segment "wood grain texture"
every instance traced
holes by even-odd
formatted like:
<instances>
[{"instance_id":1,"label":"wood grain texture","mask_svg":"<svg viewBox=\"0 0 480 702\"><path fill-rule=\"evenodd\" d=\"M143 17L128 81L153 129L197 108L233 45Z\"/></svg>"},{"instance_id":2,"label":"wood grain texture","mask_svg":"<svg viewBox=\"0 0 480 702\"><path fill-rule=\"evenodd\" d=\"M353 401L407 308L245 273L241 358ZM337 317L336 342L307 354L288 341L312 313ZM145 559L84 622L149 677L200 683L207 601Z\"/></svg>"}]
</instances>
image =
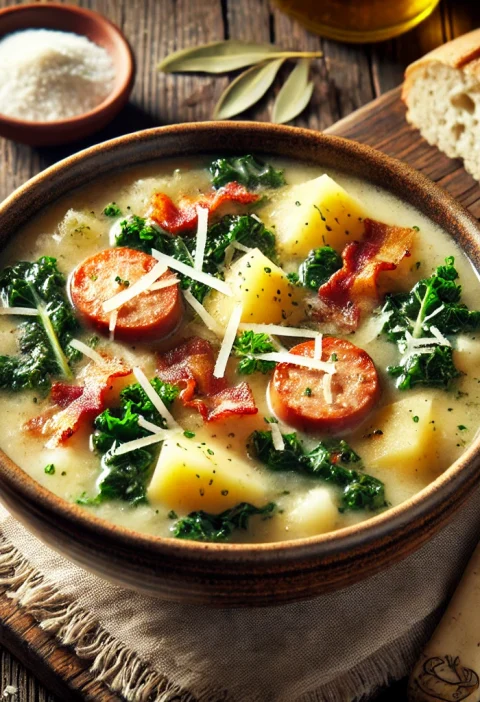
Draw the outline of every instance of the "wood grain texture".
<instances>
[{"instance_id":1,"label":"wood grain texture","mask_svg":"<svg viewBox=\"0 0 480 702\"><path fill-rule=\"evenodd\" d=\"M130 104L111 125L92 139L63 147L37 150L0 139L0 199L45 167L85 146L131 131L161 124L209 119L215 102L229 81L227 77L158 74L155 68L158 61L172 51L199 43L226 38L273 41L286 48L323 50L325 57L312 63L312 75L315 85L314 97L308 109L296 120L296 124L314 129L325 129L400 83L407 64L441 43L480 25L480 3L467 0L443 0L429 19L404 36L373 46L348 46L316 37L269 4L268 0L81 0L72 2L103 13L120 26L132 44L137 59L137 78ZM0 594L0 644L11 649L21 662L12 657L4 647L0 648L1 683L18 687L14 702L45 702L85 700L112 702L117 699L102 686L93 683L83 663L70 652L55 646L50 636L42 631L4 596ZM480 188L465 173L459 163L448 159L426 145L404 121L398 93L393 92L350 119L345 119L331 131L375 146L416 166L461 200L475 216L480 217ZM274 96L291 67L287 64L280 73L272 93L241 118L268 120ZM377 702L398 702L405 699L405 683L399 683L377 698ZM14 0L0 0L0 8L15 4ZM52 697L37 680L37 676L57 697Z\"/></svg>"}]
</instances>

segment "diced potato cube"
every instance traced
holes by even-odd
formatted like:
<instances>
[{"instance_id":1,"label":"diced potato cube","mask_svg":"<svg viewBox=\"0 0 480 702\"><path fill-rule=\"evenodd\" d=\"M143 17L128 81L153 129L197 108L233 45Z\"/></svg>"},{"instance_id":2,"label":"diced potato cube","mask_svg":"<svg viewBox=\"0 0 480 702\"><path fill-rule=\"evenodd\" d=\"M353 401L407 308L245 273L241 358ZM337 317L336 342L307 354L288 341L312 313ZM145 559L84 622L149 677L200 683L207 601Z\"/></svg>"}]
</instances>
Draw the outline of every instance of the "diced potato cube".
<instances>
[{"instance_id":1,"label":"diced potato cube","mask_svg":"<svg viewBox=\"0 0 480 702\"><path fill-rule=\"evenodd\" d=\"M235 303L241 302L243 306L242 322L278 324L292 316L295 312L299 312L299 301L302 297L301 291L289 282L284 271L276 265L258 249L253 249L233 264L226 276L226 280L234 291L234 299L214 292L209 294L205 301L205 306L208 311L223 324L227 323Z\"/></svg>"},{"instance_id":2,"label":"diced potato cube","mask_svg":"<svg viewBox=\"0 0 480 702\"><path fill-rule=\"evenodd\" d=\"M472 338L472 336L461 335L457 337L456 348L454 351L454 362L459 370L469 375L475 374L479 377L480 371L480 344L478 338Z\"/></svg>"},{"instance_id":3,"label":"diced potato cube","mask_svg":"<svg viewBox=\"0 0 480 702\"><path fill-rule=\"evenodd\" d=\"M67 211L58 229L58 235L61 237L62 241L69 238L76 240L91 241L96 241L102 236L104 229L103 224L93 213L71 209Z\"/></svg>"},{"instance_id":4,"label":"diced potato cube","mask_svg":"<svg viewBox=\"0 0 480 702\"><path fill-rule=\"evenodd\" d=\"M355 446L365 465L395 471L412 476L426 476L430 478L437 473L439 461L438 449L432 399L428 395L418 394L383 407L372 419L368 426L362 428L363 438Z\"/></svg>"},{"instance_id":5,"label":"diced potato cube","mask_svg":"<svg viewBox=\"0 0 480 702\"><path fill-rule=\"evenodd\" d=\"M278 246L287 254L305 258L311 250L328 244L340 253L346 244L353 240L358 240L363 237L364 229L363 220L367 215L363 205L325 173L321 176L283 191L277 207L271 212L271 219L275 226Z\"/></svg>"},{"instance_id":6,"label":"diced potato cube","mask_svg":"<svg viewBox=\"0 0 480 702\"><path fill-rule=\"evenodd\" d=\"M339 514L337 506L333 502L331 494L328 488L324 487L318 487L310 490L287 516L287 525L291 535L295 534L296 537L309 536L332 531L335 527Z\"/></svg>"},{"instance_id":7,"label":"diced potato cube","mask_svg":"<svg viewBox=\"0 0 480 702\"><path fill-rule=\"evenodd\" d=\"M159 460L148 488L147 495L150 502L164 504L182 514L198 510L203 510L213 513L219 513L244 501L260 506L265 502L265 493L263 484L252 468L244 461L217 447L210 449L193 441L167 439L163 444Z\"/></svg>"}]
</instances>

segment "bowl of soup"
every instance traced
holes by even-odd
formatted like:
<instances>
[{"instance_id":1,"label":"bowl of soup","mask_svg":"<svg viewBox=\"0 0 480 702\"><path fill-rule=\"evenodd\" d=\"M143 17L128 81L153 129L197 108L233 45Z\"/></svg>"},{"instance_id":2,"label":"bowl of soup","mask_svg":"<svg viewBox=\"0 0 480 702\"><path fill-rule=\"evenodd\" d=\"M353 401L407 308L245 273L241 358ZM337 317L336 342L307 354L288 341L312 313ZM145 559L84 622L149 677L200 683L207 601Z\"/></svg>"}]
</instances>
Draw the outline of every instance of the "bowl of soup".
<instances>
[{"instance_id":1,"label":"bowl of soup","mask_svg":"<svg viewBox=\"0 0 480 702\"><path fill-rule=\"evenodd\" d=\"M42 172L10 196L0 207L2 249L0 275L1 498L11 512L45 542L79 564L114 582L166 599L217 606L269 605L294 601L357 582L405 557L444 525L478 483L478 361L480 239L477 222L448 195L410 167L354 142L301 129L254 123L207 123L160 128L121 137L79 153Z\"/></svg>"}]
</instances>

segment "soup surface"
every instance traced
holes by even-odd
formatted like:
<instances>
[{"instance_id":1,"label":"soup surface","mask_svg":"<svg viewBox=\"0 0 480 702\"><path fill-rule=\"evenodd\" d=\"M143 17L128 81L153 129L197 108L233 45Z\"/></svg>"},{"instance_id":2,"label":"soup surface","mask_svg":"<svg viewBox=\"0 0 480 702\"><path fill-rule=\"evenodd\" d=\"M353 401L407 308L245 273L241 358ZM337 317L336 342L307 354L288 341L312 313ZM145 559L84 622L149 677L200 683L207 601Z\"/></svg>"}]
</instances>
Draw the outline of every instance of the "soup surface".
<instances>
[{"instance_id":1,"label":"soup surface","mask_svg":"<svg viewBox=\"0 0 480 702\"><path fill-rule=\"evenodd\" d=\"M474 311L480 284L467 258L437 225L390 194L347 175L304 164L273 159L262 162L249 157L212 160L206 157L151 164L103 179L54 203L22 229L3 253L0 290L3 306L0 324L1 445L5 453L44 487L108 520L145 533L210 541L261 542L298 538L335 530L368 518L413 496L458 458L477 432L479 392L477 332L480 314Z\"/></svg>"}]
</instances>

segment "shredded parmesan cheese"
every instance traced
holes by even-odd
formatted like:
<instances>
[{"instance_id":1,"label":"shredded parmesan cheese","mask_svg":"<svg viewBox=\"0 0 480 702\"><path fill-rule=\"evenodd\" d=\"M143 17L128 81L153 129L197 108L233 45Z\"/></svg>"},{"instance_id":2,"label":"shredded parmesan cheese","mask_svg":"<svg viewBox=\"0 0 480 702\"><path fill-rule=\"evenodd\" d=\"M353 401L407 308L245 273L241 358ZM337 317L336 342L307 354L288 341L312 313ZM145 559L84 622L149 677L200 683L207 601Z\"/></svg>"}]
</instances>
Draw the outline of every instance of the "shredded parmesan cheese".
<instances>
[{"instance_id":1,"label":"shredded parmesan cheese","mask_svg":"<svg viewBox=\"0 0 480 702\"><path fill-rule=\"evenodd\" d=\"M145 419L143 416L139 415L138 421L138 425L143 428L153 433L161 433L165 434L167 432L172 433L163 428Z\"/></svg>"},{"instance_id":2,"label":"shredded parmesan cheese","mask_svg":"<svg viewBox=\"0 0 480 702\"><path fill-rule=\"evenodd\" d=\"M112 456L119 456L149 445L160 442L166 438L167 434L165 433L161 434L157 432L148 436L133 440L129 442L120 445L110 452Z\"/></svg>"},{"instance_id":3,"label":"shredded parmesan cheese","mask_svg":"<svg viewBox=\"0 0 480 702\"><path fill-rule=\"evenodd\" d=\"M243 307L241 304L237 304L234 308L227 325L224 337L217 358L213 373L215 377L220 378L224 376L227 364L236 336L242 315Z\"/></svg>"},{"instance_id":4,"label":"shredded parmesan cheese","mask_svg":"<svg viewBox=\"0 0 480 702\"><path fill-rule=\"evenodd\" d=\"M118 310L115 310L111 312L109 320L109 337L112 342L114 339L114 334L117 322L118 314Z\"/></svg>"},{"instance_id":5,"label":"shredded parmesan cheese","mask_svg":"<svg viewBox=\"0 0 480 702\"><path fill-rule=\"evenodd\" d=\"M152 255L159 261L163 261L168 267L178 271L183 274L204 284L228 296L233 296L233 293L229 285L223 281L202 271L199 271L186 264L156 250L152 248Z\"/></svg>"},{"instance_id":6,"label":"shredded parmesan cheese","mask_svg":"<svg viewBox=\"0 0 480 702\"><path fill-rule=\"evenodd\" d=\"M314 370L319 370L325 373L332 374L336 372L335 363L320 361L309 357L297 355L287 352L268 352L270 353L259 354L255 354L254 357L266 361L273 361L279 363L287 363L304 367Z\"/></svg>"},{"instance_id":7,"label":"shredded parmesan cheese","mask_svg":"<svg viewBox=\"0 0 480 702\"><path fill-rule=\"evenodd\" d=\"M281 432L279 425L275 422L270 423L272 438L272 442L275 449L279 451L283 451L285 447L284 441Z\"/></svg>"},{"instance_id":8,"label":"shredded parmesan cheese","mask_svg":"<svg viewBox=\"0 0 480 702\"><path fill-rule=\"evenodd\" d=\"M105 359L97 352L93 349L88 346L84 343L77 339L73 339L69 342L71 347L79 351L84 355L89 358L96 363L100 365L105 365Z\"/></svg>"},{"instance_id":9,"label":"shredded parmesan cheese","mask_svg":"<svg viewBox=\"0 0 480 702\"><path fill-rule=\"evenodd\" d=\"M196 238L196 242L194 262L194 269L201 272L203 267L204 254L206 245L208 224L208 216L209 212L207 208L197 206L196 209L198 221Z\"/></svg>"},{"instance_id":10,"label":"shredded parmesan cheese","mask_svg":"<svg viewBox=\"0 0 480 702\"><path fill-rule=\"evenodd\" d=\"M0 307L0 315L17 315L34 316L38 316L39 313L37 309L33 308L15 307Z\"/></svg>"},{"instance_id":11,"label":"shredded parmesan cheese","mask_svg":"<svg viewBox=\"0 0 480 702\"><path fill-rule=\"evenodd\" d=\"M171 278L153 283L148 289L150 291L154 291L177 285L180 281L173 275Z\"/></svg>"},{"instance_id":12,"label":"shredded parmesan cheese","mask_svg":"<svg viewBox=\"0 0 480 702\"><path fill-rule=\"evenodd\" d=\"M443 310L445 306L442 304L433 312L425 317L423 321L423 323L429 320L438 314Z\"/></svg>"},{"instance_id":13,"label":"shredded parmesan cheese","mask_svg":"<svg viewBox=\"0 0 480 702\"><path fill-rule=\"evenodd\" d=\"M235 249L236 249L245 253L250 253L253 249L244 245L239 242L235 241L234 240L231 244L231 246Z\"/></svg>"},{"instance_id":14,"label":"shredded parmesan cheese","mask_svg":"<svg viewBox=\"0 0 480 702\"><path fill-rule=\"evenodd\" d=\"M126 288L111 298L105 301L102 306L104 311L107 313L119 308L123 305L143 292L147 291L156 280L168 270L167 264L159 262L147 273L138 280L132 285Z\"/></svg>"},{"instance_id":15,"label":"shredded parmesan cheese","mask_svg":"<svg viewBox=\"0 0 480 702\"><path fill-rule=\"evenodd\" d=\"M270 335L299 337L304 338L314 338L318 337L322 338L322 333L308 329L291 327L271 324L262 324L242 323L238 326L241 331L248 330L258 333L266 333Z\"/></svg>"},{"instance_id":16,"label":"shredded parmesan cheese","mask_svg":"<svg viewBox=\"0 0 480 702\"><path fill-rule=\"evenodd\" d=\"M143 372L139 367L135 367L133 370L134 375L149 399L162 417L166 420L168 428L172 428L181 429L181 428L169 411L161 399L152 386Z\"/></svg>"},{"instance_id":17,"label":"shredded parmesan cheese","mask_svg":"<svg viewBox=\"0 0 480 702\"><path fill-rule=\"evenodd\" d=\"M188 289L184 291L184 296L186 300L210 330L216 334L220 339L223 334L223 328L207 311L201 303L195 298L191 292Z\"/></svg>"},{"instance_id":18,"label":"shredded parmesan cheese","mask_svg":"<svg viewBox=\"0 0 480 702\"><path fill-rule=\"evenodd\" d=\"M440 345L449 346L450 348L451 344L450 341L442 334L438 328L434 326L430 326L430 330L433 335Z\"/></svg>"},{"instance_id":19,"label":"shredded parmesan cheese","mask_svg":"<svg viewBox=\"0 0 480 702\"><path fill-rule=\"evenodd\" d=\"M325 373L322 380L323 392L325 400L327 404L333 404L332 385L332 375L328 373Z\"/></svg>"},{"instance_id":20,"label":"shredded parmesan cheese","mask_svg":"<svg viewBox=\"0 0 480 702\"><path fill-rule=\"evenodd\" d=\"M313 358L317 360L321 360L322 352L322 342L323 338L322 334L320 334L315 337L314 346L314 354Z\"/></svg>"}]
</instances>

